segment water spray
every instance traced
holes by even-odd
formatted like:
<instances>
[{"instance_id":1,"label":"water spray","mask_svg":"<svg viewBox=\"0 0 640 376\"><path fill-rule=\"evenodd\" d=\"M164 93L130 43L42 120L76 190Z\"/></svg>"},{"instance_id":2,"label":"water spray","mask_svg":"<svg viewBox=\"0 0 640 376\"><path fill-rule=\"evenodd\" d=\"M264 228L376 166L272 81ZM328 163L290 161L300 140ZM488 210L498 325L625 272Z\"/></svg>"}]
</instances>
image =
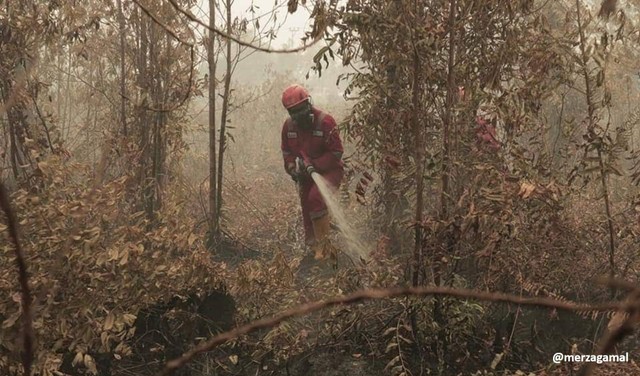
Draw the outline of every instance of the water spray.
<instances>
[{"instance_id":1,"label":"water spray","mask_svg":"<svg viewBox=\"0 0 640 376\"><path fill-rule=\"evenodd\" d=\"M309 158L303 151L302 158L298 158L296 165L299 171L305 171L310 172L311 177L316 184L322 196L332 218L338 229L343 236L346 242L346 253L354 260L367 260L369 253L368 249L363 243L357 231L351 225L351 223L346 214L343 210L335 194L335 190L324 177L313 169L307 169L306 166L312 166Z\"/></svg>"}]
</instances>

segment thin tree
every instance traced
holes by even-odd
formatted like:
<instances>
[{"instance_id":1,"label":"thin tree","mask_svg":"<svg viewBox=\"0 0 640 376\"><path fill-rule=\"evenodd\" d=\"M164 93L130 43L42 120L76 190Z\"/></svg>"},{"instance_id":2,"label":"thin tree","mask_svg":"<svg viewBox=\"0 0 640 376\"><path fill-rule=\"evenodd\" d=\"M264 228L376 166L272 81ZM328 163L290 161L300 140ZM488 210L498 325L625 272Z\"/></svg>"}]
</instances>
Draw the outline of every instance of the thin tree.
<instances>
[{"instance_id":1,"label":"thin tree","mask_svg":"<svg viewBox=\"0 0 640 376\"><path fill-rule=\"evenodd\" d=\"M576 8L577 24L579 36L580 60L580 65L585 83L585 97L587 104L587 110L588 118L587 131L590 138L597 138L595 130L597 126L596 112L597 108L595 101L595 90L588 66L590 58L587 48L587 42L585 34L585 29L580 10L581 4L581 0L576 0ZM600 171L600 176L603 192L603 199L607 220L609 236L609 253L608 258L610 270L609 269L610 278L613 278L615 274L615 233L614 224L611 211L610 195L607 178L608 174L604 161L603 151L604 141L599 141L595 140L594 144L597 154L597 158ZM602 73L604 76L604 67Z\"/></svg>"},{"instance_id":2,"label":"thin tree","mask_svg":"<svg viewBox=\"0 0 640 376\"><path fill-rule=\"evenodd\" d=\"M215 33L211 30L215 30L215 11L216 7L215 0L209 0L209 37L207 53L207 59L209 67L209 84L209 160L209 234L210 236L209 241L212 246L215 243L219 225L218 220L216 200L217 184L216 161L216 117L215 119L216 105L215 99L216 79L215 48Z\"/></svg>"},{"instance_id":3,"label":"thin tree","mask_svg":"<svg viewBox=\"0 0 640 376\"><path fill-rule=\"evenodd\" d=\"M221 116L218 158L218 176L217 180L218 184L217 191L217 198L216 223L218 223L217 236L221 235L219 226L221 214L222 206L223 174L224 155L226 139L226 125L228 120L231 78L233 68L232 64L231 47L231 39L226 38L226 70L224 84L224 90ZM231 0L226 0L225 6L226 8L226 14L227 34L231 36L232 30L231 7Z\"/></svg>"},{"instance_id":4,"label":"thin tree","mask_svg":"<svg viewBox=\"0 0 640 376\"><path fill-rule=\"evenodd\" d=\"M122 131L124 136L128 135L126 120L126 81L125 58L125 21L122 4L122 0L118 0L118 16L120 40L120 94L121 98L120 105L120 118L122 125Z\"/></svg>"},{"instance_id":5,"label":"thin tree","mask_svg":"<svg viewBox=\"0 0 640 376\"><path fill-rule=\"evenodd\" d=\"M411 118L415 142L416 174L416 199L415 222L415 238L413 262L414 262L412 281L413 286L418 286L420 272L422 268L422 255L423 243L422 228L424 204L424 184L425 160L423 123L420 118L421 113L420 109L421 103L422 64L419 52L416 46L415 33L415 29L413 29L411 34L413 50L413 72L412 95L412 114ZM419 9L414 9L416 18L419 14ZM417 20L413 25L419 25L421 20ZM417 2L415 8L418 8ZM414 26L409 27L414 28Z\"/></svg>"}]
</instances>

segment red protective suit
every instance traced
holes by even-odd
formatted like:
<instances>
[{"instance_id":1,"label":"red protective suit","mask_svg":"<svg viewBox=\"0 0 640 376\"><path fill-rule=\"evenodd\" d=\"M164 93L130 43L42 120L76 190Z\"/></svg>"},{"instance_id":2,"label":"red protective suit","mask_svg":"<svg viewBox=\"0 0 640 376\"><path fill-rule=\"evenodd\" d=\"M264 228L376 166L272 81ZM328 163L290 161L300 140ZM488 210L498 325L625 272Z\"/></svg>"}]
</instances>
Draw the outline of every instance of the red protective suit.
<instances>
[{"instance_id":1,"label":"red protective suit","mask_svg":"<svg viewBox=\"0 0 640 376\"><path fill-rule=\"evenodd\" d=\"M313 106L314 123L309 129L300 128L290 117L286 120L283 126L281 147L283 155L285 169L290 165L295 163L296 158L302 158L302 151L308 155L317 173L321 174L335 190L339 187L343 177L344 167L342 159L343 148L335 120L328 114L318 109ZM305 235L305 239L309 245L314 239L312 220L327 214L327 207L314 181L308 176L300 183L300 195Z\"/></svg>"},{"instance_id":2,"label":"red protective suit","mask_svg":"<svg viewBox=\"0 0 640 376\"><path fill-rule=\"evenodd\" d=\"M483 118L479 116L476 119L476 134L477 140L479 145L483 147L485 146L489 148L489 150L495 151L499 150L501 146L499 142L496 137L496 130L494 126Z\"/></svg>"}]
</instances>

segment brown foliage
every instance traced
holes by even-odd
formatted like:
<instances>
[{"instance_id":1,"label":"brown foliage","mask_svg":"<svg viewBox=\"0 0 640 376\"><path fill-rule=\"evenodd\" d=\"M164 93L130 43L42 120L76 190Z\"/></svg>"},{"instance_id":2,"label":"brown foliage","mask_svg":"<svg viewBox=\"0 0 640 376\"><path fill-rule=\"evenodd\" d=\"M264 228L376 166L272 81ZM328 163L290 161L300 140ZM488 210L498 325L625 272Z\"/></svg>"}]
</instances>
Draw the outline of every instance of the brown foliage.
<instances>
[{"instance_id":1,"label":"brown foliage","mask_svg":"<svg viewBox=\"0 0 640 376\"><path fill-rule=\"evenodd\" d=\"M49 372L61 365L61 354L67 351L77 354L75 364L83 365L91 372L96 367L91 354L102 352L124 357L131 353L127 340L133 336L132 325L140 309L158 301L167 301L177 294L200 293L219 284L222 269L211 262L200 235L192 233L193 224L172 198L166 201L158 227L149 230L142 212L130 212L126 197L127 176L111 181L94 190L77 181L84 179L79 165L64 165L54 157L40 164L43 174L44 188L38 195L20 190L13 195L25 241L24 253L29 255L30 281L33 290L34 328L37 343L34 367L39 372ZM9 339L19 332L15 322L24 315L11 300L1 302L3 315L2 336ZM10 257L5 257L0 268L0 288L5 296L19 296ZM18 348L10 342L3 342L2 369L15 373Z\"/></svg>"}]
</instances>

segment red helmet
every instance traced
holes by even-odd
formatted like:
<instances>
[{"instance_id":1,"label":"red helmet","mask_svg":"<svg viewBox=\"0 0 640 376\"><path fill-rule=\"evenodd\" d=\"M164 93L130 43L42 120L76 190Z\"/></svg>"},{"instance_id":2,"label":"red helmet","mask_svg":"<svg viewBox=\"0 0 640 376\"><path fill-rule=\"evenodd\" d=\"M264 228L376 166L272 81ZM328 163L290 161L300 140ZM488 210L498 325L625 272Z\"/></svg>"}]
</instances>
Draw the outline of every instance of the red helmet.
<instances>
[{"instance_id":1,"label":"red helmet","mask_svg":"<svg viewBox=\"0 0 640 376\"><path fill-rule=\"evenodd\" d=\"M282 95L282 100L283 106L287 109L289 109L301 103L302 103L310 98L308 91L300 85L294 84L285 89Z\"/></svg>"}]
</instances>

